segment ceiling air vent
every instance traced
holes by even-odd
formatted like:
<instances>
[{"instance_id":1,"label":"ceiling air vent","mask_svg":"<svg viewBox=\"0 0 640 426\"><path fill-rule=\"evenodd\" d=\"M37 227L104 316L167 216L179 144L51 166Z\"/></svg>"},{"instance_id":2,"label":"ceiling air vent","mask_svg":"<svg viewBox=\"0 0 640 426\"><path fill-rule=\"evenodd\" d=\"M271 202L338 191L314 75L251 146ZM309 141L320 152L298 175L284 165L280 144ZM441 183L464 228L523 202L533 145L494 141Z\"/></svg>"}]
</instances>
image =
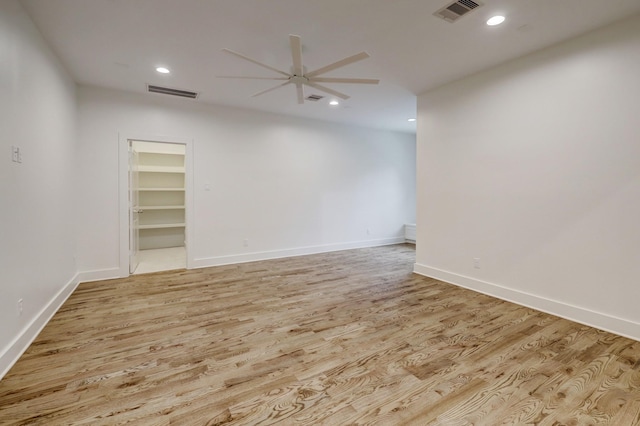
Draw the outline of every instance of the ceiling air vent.
<instances>
[{"instance_id":1,"label":"ceiling air vent","mask_svg":"<svg viewBox=\"0 0 640 426\"><path fill-rule=\"evenodd\" d=\"M320 95L314 94L310 95L305 98L307 100L316 102L324 98L325 97Z\"/></svg>"},{"instance_id":2,"label":"ceiling air vent","mask_svg":"<svg viewBox=\"0 0 640 426\"><path fill-rule=\"evenodd\" d=\"M164 94L182 97L190 98L195 99L198 97L198 93L196 92L189 91L159 86L151 85L147 85L148 92Z\"/></svg>"},{"instance_id":3,"label":"ceiling air vent","mask_svg":"<svg viewBox=\"0 0 640 426\"><path fill-rule=\"evenodd\" d=\"M452 23L456 21L460 18L465 15L469 12L483 5L481 3L471 0L458 0L458 1L451 3L434 13L434 15L445 20L446 21Z\"/></svg>"}]
</instances>

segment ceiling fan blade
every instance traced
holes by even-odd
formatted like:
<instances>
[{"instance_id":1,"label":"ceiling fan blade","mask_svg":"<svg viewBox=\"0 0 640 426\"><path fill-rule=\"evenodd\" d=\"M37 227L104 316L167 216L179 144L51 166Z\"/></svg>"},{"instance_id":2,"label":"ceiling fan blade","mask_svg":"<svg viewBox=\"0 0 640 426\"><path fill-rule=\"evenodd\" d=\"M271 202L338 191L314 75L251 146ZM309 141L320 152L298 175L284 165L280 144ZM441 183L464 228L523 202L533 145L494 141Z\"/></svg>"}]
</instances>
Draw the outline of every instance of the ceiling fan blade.
<instances>
[{"instance_id":1,"label":"ceiling fan blade","mask_svg":"<svg viewBox=\"0 0 640 426\"><path fill-rule=\"evenodd\" d=\"M243 59L248 61L265 68L273 71L288 77L292 76L291 75L285 72L258 61L257 61L239 53L225 48L226 49L222 49L223 52L229 53Z\"/></svg>"},{"instance_id":2,"label":"ceiling fan blade","mask_svg":"<svg viewBox=\"0 0 640 426\"><path fill-rule=\"evenodd\" d=\"M352 78L344 78L316 77L311 80L315 82L336 83L342 83L363 84L378 84L380 80L376 79L372 79Z\"/></svg>"},{"instance_id":3,"label":"ceiling fan blade","mask_svg":"<svg viewBox=\"0 0 640 426\"><path fill-rule=\"evenodd\" d=\"M214 76L217 78L239 79L246 79L267 80L279 80L283 81L285 80L289 80L289 78L287 77L260 77L240 76Z\"/></svg>"},{"instance_id":4,"label":"ceiling fan blade","mask_svg":"<svg viewBox=\"0 0 640 426\"><path fill-rule=\"evenodd\" d=\"M297 94L298 104L303 104L304 102L304 94L303 85L301 84L297 84L296 87Z\"/></svg>"},{"instance_id":5,"label":"ceiling fan blade","mask_svg":"<svg viewBox=\"0 0 640 426\"><path fill-rule=\"evenodd\" d=\"M301 40L300 36L294 35L289 35L293 62L293 74L298 76L302 76L303 74L302 49Z\"/></svg>"},{"instance_id":6,"label":"ceiling fan blade","mask_svg":"<svg viewBox=\"0 0 640 426\"><path fill-rule=\"evenodd\" d=\"M290 84L290 81L286 81L286 82L270 88L254 94L250 97L256 97L264 94L277 89L288 84Z\"/></svg>"},{"instance_id":7,"label":"ceiling fan blade","mask_svg":"<svg viewBox=\"0 0 640 426\"><path fill-rule=\"evenodd\" d=\"M309 81L305 83L305 84L315 88L319 90L335 96L340 98L346 100L350 98L350 96L321 85L317 84L312 81Z\"/></svg>"},{"instance_id":8,"label":"ceiling fan blade","mask_svg":"<svg viewBox=\"0 0 640 426\"><path fill-rule=\"evenodd\" d=\"M333 70L350 64L370 57L369 53L363 52L359 53L351 56L308 73L304 75L308 78L311 78L318 75L326 73Z\"/></svg>"}]
</instances>

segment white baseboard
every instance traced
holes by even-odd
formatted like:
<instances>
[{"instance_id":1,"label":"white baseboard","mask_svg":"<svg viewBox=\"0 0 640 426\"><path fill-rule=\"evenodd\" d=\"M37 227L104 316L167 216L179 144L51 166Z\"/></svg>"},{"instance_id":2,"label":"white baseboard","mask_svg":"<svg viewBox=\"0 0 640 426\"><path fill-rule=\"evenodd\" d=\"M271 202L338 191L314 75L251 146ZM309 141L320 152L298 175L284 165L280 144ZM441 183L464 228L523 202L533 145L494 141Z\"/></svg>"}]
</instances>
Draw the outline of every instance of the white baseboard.
<instances>
[{"instance_id":1,"label":"white baseboard","mask_svg":"<svg viewBox=\"0 0 640 426\"><path fill-rule=\"evenodd\" d=\"M344 250L360 248L371 247L404 243L405 241L404 237L387 238L325 245L312 246L270 251L257 252L206 258L196 258L191 266L194 268L200 268L233 264L297 256Z\"/></svg>"},{"instance_id":2,"label":"white baseboard","mask_svg":"<svg viewBox=\"0 0 640 426\"><path fill-rule=\"evenodd\" d=\"M122 277L120 268L111 268L107 269L100 270L86 271L78 272L79 282L85 282L98 281L118 278Z\"/></svg>"},{"instance_id":3,"label":"white baseboard","mask_svg":"<svg viewBox=\"0 0 640 426\"><path fill-rule=\"evenodd\" d=\"M416 263L413 268L415 273L436 279L510 302L596 328L635 340L640 341L640 324L638 323L581 307L550 299L480 280Z\"/></svg>"},{"instance_id":4,"label":"white baseboard","mask_svg":"<svg viewBox=\"0 0 640 426\"><path fill-rule=\"evenodd\" d=\"M34 318L13 340L8 346L6 350L0 355L0 380L4 377L27 349L50 320L53 316L77 287L79 283L79 274L76 274L42 309Z\"/></svg>"}]
</instances>

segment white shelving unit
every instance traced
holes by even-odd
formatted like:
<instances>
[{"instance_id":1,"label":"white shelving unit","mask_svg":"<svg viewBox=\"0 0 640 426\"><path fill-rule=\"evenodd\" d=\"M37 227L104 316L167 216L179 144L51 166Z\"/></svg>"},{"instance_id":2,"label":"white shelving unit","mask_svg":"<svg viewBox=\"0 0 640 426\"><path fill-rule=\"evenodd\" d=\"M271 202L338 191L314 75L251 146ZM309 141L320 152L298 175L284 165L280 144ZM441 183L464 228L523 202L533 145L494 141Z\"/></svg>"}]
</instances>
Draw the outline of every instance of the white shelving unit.
<instances>
[{"instance_id":1,"label":"white shelving unit","mask_svg":"<svg viewBox=\"0 0 640 426\"><path fill-rule=\"evenodd\" d=\"M146 172L169 173L184 173L184 166L164 166L144 165L140 164L139 167L139 172ZM173 154L166 154L169 155L175 155Z\"/></svg>"},{"instance_id":2,"label":"white shelving unit","mask_svg":"<svg viewBox=\"0 0 640 426\"><path fill-rule=\"evenodd\" d=\"M133 148L138 152L139 192L139 199L140 221L139 225L140 237L140 250L183 246L185 239L185 188L184 145L158 144L136 141Z\"/></svg>"},{"instance_id":3,"label":"white shelving unit","mask_svg":"<svg viewBox=\"0 0 640 426\"><path fill-rule=\"evenodd\" d=\"M185 223L165 223L163 224L154 224L140 225L139 228L140 230L149 229L160 229L179 228L183 228L185 227ZM158 247L153 247L156 248Z\"/></svg>"}]
</instances>

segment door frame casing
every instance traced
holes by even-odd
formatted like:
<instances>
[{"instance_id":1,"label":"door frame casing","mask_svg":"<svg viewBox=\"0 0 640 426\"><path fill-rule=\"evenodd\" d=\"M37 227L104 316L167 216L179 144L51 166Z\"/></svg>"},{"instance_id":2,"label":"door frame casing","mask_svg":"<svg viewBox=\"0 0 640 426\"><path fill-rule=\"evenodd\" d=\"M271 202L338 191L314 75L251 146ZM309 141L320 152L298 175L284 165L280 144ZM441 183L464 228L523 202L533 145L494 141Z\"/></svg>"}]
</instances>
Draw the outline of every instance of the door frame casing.
<instances>
[{"instance_id":1,"label":"door frame casing","mask_svg":"<svg viewBox=\"0 0 640 426\"><path fill-rule=\"evenodd\" d=\"M129 152L129 164L128 173L129 177L128 186L128 199L129 203L128 207L129 215L129 273L133 275L139 263L139 199L139 158L138 153L134 148L133 141L129 140L128 148Z\"/></svg>"},{"instance_id":2,"label":"door frame casing","mask_svg":"<svg viewBox=\"0 0 640 426\"><path fill-rule=\"evenodd\" d=\"M185 145L185 235L186 265L187 269L193 268L193 206L193 139L173 136L149 134L143 134L132 132L122 132L118 134L119 152L119 230L119 277L129 277L129 202L128 198L129 184L129 141L133 140L142 141L164 143L181 144Z\"/></svg>"}]
</instances>

